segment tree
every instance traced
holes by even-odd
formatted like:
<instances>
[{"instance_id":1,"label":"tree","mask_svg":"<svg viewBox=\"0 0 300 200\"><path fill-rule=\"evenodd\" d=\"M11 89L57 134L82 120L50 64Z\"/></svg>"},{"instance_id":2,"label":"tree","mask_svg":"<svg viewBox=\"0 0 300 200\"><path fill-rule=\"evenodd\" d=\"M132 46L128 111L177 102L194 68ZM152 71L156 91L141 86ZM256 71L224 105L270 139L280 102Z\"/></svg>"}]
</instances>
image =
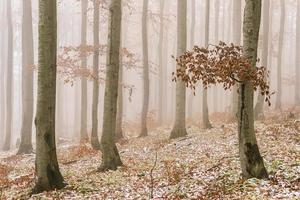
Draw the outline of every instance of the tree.
<instances>
[{"instance_id":1,"label":"tree","mask_svg":"<svg viewBox=\"0 0 300 200\"><path fill-rule=\"evenodd\" d=\"M296 69L296 77L295 94L295 104L296 106L300 106L300 71L300 58L298 54L299 51L300 53L300 1L298 0L297 3L297 11L296 34L296 61L295 65Z\"/></svg>"},{"instance_id":2,"label":"tree","mask_svg":"<svg viewBox=\"0 0 300 200\"><path fill-rule=\"evenodd\" d=\"M55 110L56 88L56 72L57 66L56 61L57 39L57 13L56 0L39 0L39 42L38 55L39 53L38 62L38 83L37 108L35 121L36 129L36 161L35 163L37 180L34 191L39 192L50 190L63 188L65 186L63 178L60 172L57 160L55 137Z\"/></svg>"},{"instance_id":3,"label":"tree","mask_svg":"<svg viewBox=\"0 0 300 200\"><path fill-rule=\"evenodd\" d=\"M207 88L203 88L203 92L202 111L203 128L207 129L212 128L212 126L209 120L209 112L207 100ZM206 7L205 24L205 46L209 47L208 46L209 42L209 35L210 23L209 19L210 13L210 1L208 0L206 0Z\"/></svg>"},{"instance_id":4,"label":"tree","mask_svg":"<svg viewBox=\"0 0 300 200\"><path fill-rule=\"evenodd\" d=\"M93 91L92 112L92 124L91 143L93 148L99 150L100 150L100 145L98 137L98 111L99 91L99 77L98 73L99 63L99 48L95 48L99 46L99 3L98 1L94 1L94 45L93 66L93 77L94 75L93 84Z\"/></svg>"},{"instance_id":5,"label":"tree","mask_svg":"<svg viewBox=\"0 0 300 200\"><path fill-rule=\"evenodd\" d=\"M103 125L101 141L102 155L102 163L98 171L116 170L118 166L121 166L122 164L115 142L116 117L117 109L117 105L119 78L120 54L121 27L122 13L121 4L121 0L113 0L110 2L109 11L108 50L107 59L106 74L105 87L104 106Z\"/></svg>"},{"instance_id":6,"label":"tree","mask_svg":"<svg viewBox=\"0 0 300 200\"><path fill-rule=\"evenodd\" d=\"M87 80L85 76L82 76L81 79L81 114L80 133L80 141L83 142L87 140L88 139L87 128ZM87 41L86 37L87 31L87 13L88 1L86 0L81 0L81 10L82 14L81 21L81 46L82 48L86 47ZM87 59L83 52L82 51L81 62L81 67L86 69L87 65Z\"/></svg>"},{"instance_id":7,"label":"tree","mask_svg":"<svg viewBox=\"0 0 300 200\"><path fill-rule=\"evenodd\" d=\"M32 15L31 0L23 0L23 12L22 35L22 111L22 118L21 135L21 139L18 154L28 153L32 152L32 131L33 109L33 104L34 100L33 93L33 70L31 69L34 63L33 41L32 20Z\"/></svg>"},{"instance_id":8,"label":"tree","mask_svg":"<svg viewBox=\"0 0 300 200\"><path fill-rule=\"evenodd\" d=\"M173 128L170 135L170 139L172 139L185 136L187 135L185 118L186 116L186 90L185 83L179 79L176 83L176 105L175 122L173 126ZM178 0L177 3L177 55L179 56L185 52L186 51L187 41L187 26L186 22L187 18L187 1L185 0ZM179 64L176 68L180 68Z\"/></svg>"},{"instance_id":9,"label":"tree","mask_svg":"<svg viewBox=\"0 0 300 200\"><path fill-rule=\"evenodd\" d=\"M163 74L163 47L164 29L164 12L165 2L164 0L160 0L160 11L159 15L160 21L159 38L158 47L159 68L158 77L159 75L159 84L158 105L158 124L161 125L163 120Z\"/></svg>"},{"instance_id":10,"label":"tree","mask_svg":"<svg viewBox=\"0 0 300 200\"><path fill-rule=\"evenodd\" d=\"M234 44L239 45L241 44L241 40L242 32L241 33L242 25L242 1L240 0L233 0L233 20L232 18L233 24L233 40ZM233 118L236 118L238 110L238 91L237 93L238 87L234 88L233 87L232 96L231 116Z\"/></svg>"},{"instance_id":11,"label":"tree","mask_svg":"<svg viewBox=\"0 0 300 200\"><path fill-rule=\"evenodd\" d=\"M270 1L268 0L264 0L263 3L263 36L262 41L263 39L262 59L261 61L263 66L268 66L269 45L269 24L270 6ZM264 102L264 96L259 92L258 94L257 101L254 112L254 118L257 119L261 116L263 116Z\"/></svg>"},{"instance_id":12,"label":"tree","mask_svg":"<svg viewBox=\"0 0 300 200\"><path fill-rule=\"evenodd\" d=\"M268 176L267 172L264 165L263 159L260 154L255 134L254 127L253 97L254 92L252 83L248 81L244 81L240 84L239 93L239 103L238 116L239 150L242 171L243 177L248 178L267 178ZM244 11L243 34L244 53L244 57L250 59L253 69L256 65L257 59L257 53L259 33L261 17L261 0L246 0L246 3Z\"/></svg>"},{"instance_id":13,"label":"tree","mask_svg":"<svg viewBox=\"0 0 300 200\"><path fill-rule=\"evenodd\" d=\"M278 65L277 76L277 94L275 106L275 109L281 109L282 88L282 64L283 46L284 37L285 19L285 1L283 0L281 0L280 3L281 12L280 23L279 39L278 50L278 57L277 61Z\"/></svg>"},{"instance_id":14,"label":"tree","mask_svg":"<svg viewBox=\"0 0 300 200\"><path fill-rule=\"evenodd\" d=\"M216 42L216 45L219 41L219 19L220 13L219 15L220 6L220 2L221 1L217 0L215 2L215 10L214 8L215 12L215 24L214 22L215 28L215 34L214 38ZM220 102L220 99L218 97L218 89L219 88L215 87L213 89L213 108L214 112L217 112L218 110L218 99Z\"/></svg>"},{"instance_id":15,"label":"tree","mask_svg":"<svg viewBox=\"0 0 300 200\"><path fill-rule=\"evenodd\" d=\"M143 60L143 101L141 117L141 128L140 137L144 137L148 135L147 123L147 119L149 104L149 93L150 93L149 89L150 85L149 76L149 70L148 49L148 30L147 25L148 25L147 21L148 15L148 0L143 0L143 4L142 23L142 32Z\"/></svg>"},{"instance_id":16,"label":"tree","mask_svg":"<svg viewBox=\"0 0 300 200\"><path fill-rule=\"evenodd\" d=\"M7 56L6 85L6 122L5 126L6 126L5 130L6 130L5 140L3 148L4 151L10 150L11 141L12 127L12 123L13 115L12 111L13 107L13 90L12 92L13 86L13 31L12 16L11 1L7 1L7 12L8 30L7 35L8 33L7 48Z\"/></svg>"}]
</instances>

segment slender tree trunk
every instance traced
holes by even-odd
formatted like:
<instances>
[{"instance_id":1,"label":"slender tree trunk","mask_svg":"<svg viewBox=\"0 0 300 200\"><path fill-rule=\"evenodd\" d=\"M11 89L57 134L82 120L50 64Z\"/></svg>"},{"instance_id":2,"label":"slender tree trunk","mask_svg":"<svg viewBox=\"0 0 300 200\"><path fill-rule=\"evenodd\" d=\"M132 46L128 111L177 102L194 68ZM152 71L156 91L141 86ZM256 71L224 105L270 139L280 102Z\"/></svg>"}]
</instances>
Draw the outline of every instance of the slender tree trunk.
<instances>
[{"instance_id":1,"label":"slender tree trunk","mask_svg":"<svg viewBox=\"0 0 300 200\"><path fill-rule=\"evenodd\" d=\"M80 133L80 142L84 142L88 140L87 127L87 81L86 77L82 77L81 80L81 114ZM81 25L81 44L82 50L81 67L86 69L87 65L87 59L85 53L85 48L87 43L86 39L87 31L87 11L88 1L86 0L81 0L81 5L82 11L81 9L82 14Z\"/></svg>"},{"instance_id":2,"label":"slender tree trunk","mask_svg":"<svg viewBox=\"0 0 300 200\"><path fill-rule=\"evenodd\" d=\"M238 122L239 142L239 152L243 178L267 178L268 176L266 169L265 170L263 159L260 154L255 135L254 128L253 96L254 92L252 83L247 81L242 81L240 88L240 93ZM261 13L261 0L246 0L246 3L244 13L244 20L243 29L244 37L243 41L244 45L244 56L249 59L252 63L253 67L256 67L257 54L259 31L260 27Z\"/></svg>"},{"instance_id":3,"label":"slender tree trunk","mask_svg":"<svg viewBox=\"0 0 300 200\"><path fill-rule=\"evenodd\" d=\"M295 68L296 75L295 73L296 78L295 93L295 104L296 106L300 106L300 58L299 54L300 50L300 1L298 0L297 3L297 20L296 24L297 28L296 33L296 61L295 65L296 69Z\"/></svg>"},{"instance_id":4,"label":"slender tree trunk","mask_svg":"<svg viewBox=\"0 0 300 200\"><path fill-rule=\"evenodd\" d=\"M186 87L185 83L180 80L177 80L176 85L176 105L175 122L173 126L173 128L171 132L170 139L172 139L185 136L187 135L185 117L186 119ZM177 3L177 56L181 55L186 51L187 41L187 0L178 0ZM178 69L181 66L177 66Z\"/></svg>"},{"instance_id":5,"label":"slender tree trunk","mask_svg":"<svg viewBox=\"0 0 300 200\"><path fill-rule=\"evenodd\" d=\"M195 33L196 11L196 4L195 0L191 0L191 10L192 8L191 15L191 22L190 39L190 48L192 49L194 47L195 39ZM190 91L188 99L187 112L188 117L193 117L193 108L194 92L192 91Z\"/></svg>"},{"instance_id":6,"label":"slender tree trunk","mask_svg":"<svg viewBox=\"0 0 300 200\"><path fill-rule=\"evenodd\" d=\"M35 122L36 128L36 172L37 180L34 191L39 192L50 190L63 188L65 186L62 175L59 170L57 159L55 139L55 117L56 83L56 68L57 70L56 61L57 37L57 15L56 0L39 0L39 56L38 61L39 66L38 73L38 84L37 107Z\"/></svg>"},{"instance_id":7,"label":"slender tree trunk","mask_svg":"<svg viewBox=\"0 0 300 200\"><path fill-rule=\"evenodd\" d=\"M159 79L159 85L158 106L158 117L157 121L159 126L163 125L162 124L163 118L163 75L164 77L163 70L163 47L164 29L164 14L165 0L160 0L160 24L159 39L158 48L159 66L159 75L158 73Z\"/></svg>"},{"instance_id":8,"label":"slender tree trunk","mask_svg":"<svg viewBox=\"0 0 300 200\"><path fill-rule=\"evenodd\" d=\"M262 62L262 66L267 67L268 67L268 59L269 51L268 53L269 47L269 28L270 2L269 0L264 0L263 3L263 36L262 41L263 39L262 59L261 62ZM258 94L257 101L254 112L254 118L257 119L263 117L264 101L265 96L260 94L262 93L260 91ZM267 79L267 77L264 78Z\"/></svg>"},{"instance_id":9,"label":"slender tree trunk","mask_svg":"<svg viewBox=\"0 0 300 200\"><path fill-rule=\"evenodd\" d=\"M209 120L209 112L207 100L208 99L207 95L208 97L207 89L205 88L203 88L203 102L202 113L203 127L204 129L208 129L212 128L212 126ZM205 27L205 46L208 47L209 41L209 35L210 23L209 19L210 13L210 1L208 0L206 0L206 6Z\"/></svg>"},{"instance_id":10,"label":"slender tree trunk","mask_svg":"<svg viewBox=\"0 0 300 200\"><path fill-rule=\"evenodd\" d=\"M91 140L91 144L94 149L100 150L100 145L98 137L98 112L99 92L99 64L99 48L98 50L99 44L99 3L98 1L94 1L94 45L93 66L93 77L94 75L93 84L93 91L92 112L92 125Z\"/></svg>"},{"instance_id":11,"label":"slender tree trunk","mask_svg":"<svg viewBox=\"0 0 300 200\"><path fill-rule=\"evenodd\" d=\"M33 110L33 104L34 100L33 93L33 72L32 67L34 63L33 41L32 20L32 15L31 0L23 0L23 12L22 35L22 111L22 118L21 135L21 139L18 154L28 153L32 153L32 132Z\"/></svg>"},{"instance_id":12,"label":"slender tree trunk","mask_svg":"<svg viewBox=\"0 0 300 200\"><path fill-rule=\"evenodd\" d=\"M141 128L140 137L144 137L148 135L147 124L147 119L149 104L149 89L150 85L149 74L149 70L148 51L148 30L147 26L148 10L148 0L143 0L143 5L142 24L142 30L143 50L143 98L143 102L141 118Z\"/></svg>"},{"instance_id":13,"label":"slender tree trunk","mask_svg":"<svg viewBox=\"0 0 300 200\"><path fill-rule=\"evenodd\" d=\"M8 52L7 56L6 85L6 126L5 130L6 130L5 140L3 148L4 151L10 150L11 142L12 128L13 112L12 114L13 106L13 90L12 92L13 86L13 31L12 16L11 1L7 1L7 10L8 30L8 41L7 39L8 44L7 48Z\"/></svg>"},{"instance_id":14,"label":"slender tree trunk","mask_svg":"<svg viewBox=\"0 0 300 200\"><path fill-rule=\"evenodd\" d=\"M241 43L241 38L242 34L241 30L242 26L242 1L240 0L233 0L233 20L232 18L233 24L233 41L235 45L240 45ZM238 111L238 107L239 103L238 102L239 98L238 91L238 87L234 87L232 93L232 98L231 113L231 117L232 119L236 119Z\"/></svg>"},{"instance_id":15,"label":"slender tree trunk","mask_svg":"<svg viewBox=\"0 0 300 200\"><path fill-rule=\"evenodd\" d=\"M219 14L220 6L220 2L221 1L217 0L215 2L215 39L214 37L215 41L216 46L219 42ZM213 88L213 103L214 107L213 108L214 112L218 112L218 103L220 104L220 100L221 99L218 99L218 88L219 87L215 86ZM219 101L219 102L218 101L219 100Z\"/></svg>"},{"instance_id":16,"label":"slender tree trunk","mask_svg":"<svg viewBox=\"0 0 300 200\"><path fill-rule=\"evenodd\" d=\"M285 23L285 1L283 0L281 0L280 3L281 12L280 25L279 39L278 52L278 57L277 64L278 62L277 79L277 95L276 100L275 109L280 110L281 110L282 89L282 64L283 46L284 37Z\"/></svg>"},{"instance_id":17,"label":"slender tree trunk","mask_svg":"<svg viewBox=\"0 0 300 200\"><path fill-rule=\"evenodd\" d=\"M105 89L104 106L103 127L101 140L102 156L102 163L98 171L116 170L118 166L121 166L122 164L115 142L116 117L117 111L117 105L119 78L120 54L121 27L122 15L121 0L111 0L109 8L109 21L108 50L106 72L106 82Z\"/></svg>"}]
</instances>

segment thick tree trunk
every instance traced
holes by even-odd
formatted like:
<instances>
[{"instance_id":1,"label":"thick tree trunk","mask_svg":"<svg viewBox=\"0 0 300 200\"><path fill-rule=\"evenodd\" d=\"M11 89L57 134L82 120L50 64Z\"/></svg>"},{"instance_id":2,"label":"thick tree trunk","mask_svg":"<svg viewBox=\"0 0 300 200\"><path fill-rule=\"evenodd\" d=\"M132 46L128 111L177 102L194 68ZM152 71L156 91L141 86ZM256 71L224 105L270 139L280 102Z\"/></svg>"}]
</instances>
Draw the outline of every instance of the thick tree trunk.
<instances>
[{"instance_id":1,"label":"thick tree trunk","mask_svg":"<svg viewBox=\"0 0 300 200\"><path fill-rule=\"evenodd\" d=\"M18 154L28 153L32 153L32 131L33 109L33 104L34 100L33 93L33 72L32 67L34 63L33 42L32 19L32 15L31 0L23 0L23 12L22 35L22 118L21 135L21 139Z\"/></svg>"},{"instance_id":2,"label":"thick tree trunk","mask_svg":"<svg viewBox=\"0 0 300 200\"><path fill-rule=\"evenodd\" d=\"M116 170L118 166L121 166L122 164L115 142L116 117L117 109L117 105L119 78L120 54L121 27L122 13L121 4L121 0L111 0L109 8L109 21L108 50L106 72L106 82L105 89L104 106L103 127L101 140L102 156L102 163L98 171Z\"/></svg>"},{"instance_id":3,"label":"thick tree trunk","mask_svg":"<svg viewBox=\"0 0 300 200\"><path fill-rule=\"evenodd\" d=\"M158 77L159 75L159 80L158 103L158 116L157 121L159 126L162 125L163 117L163 75L164 77L163 70L163 47L164 29L164 14L165 0L160 0L160 25L159 38L158 49L159 67L159 72Z\"/></svg>"},{"instance_id":4,"label":"thick tree trunk","mask_svg":"<svg viewBox=\"0 0 300 200\"><path fill-rule=\"evenodd\" d=\"M87 81L86 77L82 77L81 80L81 114L80 133L80 142L84 142L88 140L87 127ZM83 52L85 52L84 48L85 48L87 43L86 39L87 31L87 7L88 1L86 0L81 0L81 5L82 11L81 9L82 14L81 25L81 45ZM81 67L86 69L87 65L87 59L85 53L82 53L83 55L81 59Z\"/></svg>"},{"instance_id":5,"label":"thick tree trunk","mask_svg":"<svg viewBox=\"0 0 300 200\"><path fill-rule=\"evenodd\" d=\"M262 66L267 67L268 67L268 63L269 37L269 28L270 2L269 0L264 0L263 3L263 36L262 41L263 39L262 59L261 62L262 62ZM262 96L260 91L258 94L257 101L256 106L255 104L254 117L256 119L263 118L264 101L265 97L263 94ZM264 78L267 79L267 77Z\"/></svg>"},{"instance_id":6,"label":"thick tree trunk","mask_svg":"<svg viewBox=\"0 0 300 200\"><path fill-rule=\"evenodd\" d=\"M176 85L176 105L175 122L173 126L173 128L170 135L170 139L172 139L185 136L187 135L185 117L186 119L186 87L185 83L180 80L177 80ZM177 3L177 56L181 55L186 51L187 41L187 0L178 0ZM181 66L176 66L179 67Z\"/></svg>"},{"instance_id":7,"label":"thick tree trunk","mask_svg":"<svg viewBox=\"0 0 300 200\"><path fill-rule=\"evenodd\" d=\"M204 129L208 129L212 128L212 126L209 120L209 112L207 98L208 100L208 93L206 88L203 88L203 97L202 104L203 102L202 111L202 119L203 127ZM206 0L206 8L205 25L205 46L208 47L209 43L209 36L210 22L209 18L210 14L210 1L208 0Z\"/></svg>"},{"instance_id":8,"label":"thick tree trunk","mask_svg":"<svg viewBox=\"0 0 300 200\"><path fill-rule=\"evenodd\" d=\"M7 52L7 60L6 81L6 122L5 126L6 126L5 130L6 130L5 140L3 148L4 151L10 150L11 142L12 129L12 125L13 113L12 114L13 106L13 90L12 92L13 86L13 31L12 16L11 11L12 13L11 5L11 1L7 1L7 10L8 30L8 38L7 43L8 41Z\"/></svg>"},{"instance_id":9,"label":"thick tree trunk","mask_svg":"<svg viewBox=\"0 0 300 200\"><path fill-rule=\"evenodd\" d=\"M280 23L279 41L278 50L278 57L277 64L278 62L277 79L277 95L276 100L275 109L280 110L281 110L282 89L282 64L283 46L284 39L285 21L285 1L283 0L281 0L280 3L281 12Z\"/></svg>"},{"instance_id":10,"label":"thick tree trunk","mask_svg":"<svg viewBox=\"0 0 300 200\"><path fill-rule=\"evenodd\" d=\"M240 88L240 93L239 108L238 121L239 143L239 152L243 178L267 178L268 176L266 169L265 170L263 159L260 154L258 147L254 130L254 123L253 100L253 96L254 92L253 85L247 81L242 81ZM243 41L244 45L244 56L250 60L254 68L256 66L257 54L259 31L260 27L261 13L261 0L246 0L246 4L244 12L244 20L243 29L244 37Z\"/></svg>"},{"instance_id":11,"label":"thick tree trunk","mask_svg":"<svg viewBox=\"0 0 300 200\"><path fill-rule=\"evenodd\" d=\"M240 45L241 43L241 38L242 34L241 30L242 26L242 1L240 0L233 0L233 20L232 18L233 24L233 41L235 45ZM238 101L239 97L238 92L238 87L234 87L232 91L232 98L231 113L231 117L232 119L236 119L238 111Z\"/></svg>"},{"instance_id":12,"label":"thick tree trunk","mask_svg":"<svg viewBox=\"0 0 300 200\"><path fill-rule=\"evenodd\" d=\"M140 137L144 137L148 135L147 123L147 119L149 104L149 89L150 85L149 74L149 70L148 51L148 30L147 26L148 10L148 0L143 0L143 5L142 24L142 30L143 50L143 103L141 117L141 128Z\"/></svg>"},{"instance_id":13,"label":"thick tree trunk","mask_svg":"<svg viewBox=\"0 0 300 200\"><path fill-rule=\"evenodd\" d=\"M100 150L100 145L98 137L98 112L99 92L99 74L98 76L99 70L99 48L98 50L99 42L99 3L98 1L94 1L94 45L93 66L93 77L94 75L93 84L93 91L92 112L92 125L91 140L91 144L94 149Z\"/></svg>"},{"instance_id":14,"label":"thick tree trunk","mask_svg":"<svg viewBox=\"0 0 300 200\"><path fill-rule=\"evenodd\" d=\"M296 74L295 97L295 104L296 106L300 106L300 58L299 54L300 50L300 1L297 1L297 18L296 27L297 25L296 34L296 59L295 68Z\"/></svg>"},{"instance_id":15,"label":"thick tree trunk","mask_svg":"<svg viewBox=\"0 0 300 200\"><path fill-rule=\"evenodd\" d=\"M56 63L57 35L57 23L56 0L39 0L39 54L38 63L39 67L38 72L38 84L37 107L35 122L36 128L36 172L37 180L35 188L35 192L40 192L64 187L63 178L59 170L57 159L55 139L55 117L56 83L56 72L57 68Z\"/></svg>"}]
</instances>

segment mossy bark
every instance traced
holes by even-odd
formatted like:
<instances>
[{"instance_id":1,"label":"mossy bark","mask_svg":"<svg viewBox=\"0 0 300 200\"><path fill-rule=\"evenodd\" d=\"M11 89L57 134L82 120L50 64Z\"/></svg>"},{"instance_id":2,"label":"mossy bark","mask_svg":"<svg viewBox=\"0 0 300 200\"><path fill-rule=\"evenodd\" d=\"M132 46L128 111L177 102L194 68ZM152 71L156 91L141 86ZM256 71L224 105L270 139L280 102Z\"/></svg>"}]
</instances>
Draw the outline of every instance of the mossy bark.
<instances>
[{"instance_id":1,"label":"mossy bark","mask_svg":"<svg viewBox=\"0 0 300 200\"><path fill-rule=\"evenodd\" d=\"M106 72L105 97L104 95L104 108L103 125L101 141L102 157L102 162L99 171L116 170L118 166L121 166L122 164L115 142L116 119L117 109L117 105L119 78L120 52L121 28L122 11L121 6L121 0L111 0L109 8L109 21L108 50Z\"/></svg>"},{"instance_id":2,"label":"mossy bark","mask_svg":"<svg viewBox=\"0 0 300 200\"><path fill-rule=\"evenodd\" d=\"M36 168L35 168L37 179L34 190L34 192L39 192L62 188L65 186L63 178L60 172L57 160L55 137L55 110L56 88L56 72L57 68L56 63L57 35L57 23L56 0L39 0L39 43L38 54L39 52L38 61L39 66L38 73L38 84L37 107L35 122L36 128Z\"/></svg>"}]
</instances>

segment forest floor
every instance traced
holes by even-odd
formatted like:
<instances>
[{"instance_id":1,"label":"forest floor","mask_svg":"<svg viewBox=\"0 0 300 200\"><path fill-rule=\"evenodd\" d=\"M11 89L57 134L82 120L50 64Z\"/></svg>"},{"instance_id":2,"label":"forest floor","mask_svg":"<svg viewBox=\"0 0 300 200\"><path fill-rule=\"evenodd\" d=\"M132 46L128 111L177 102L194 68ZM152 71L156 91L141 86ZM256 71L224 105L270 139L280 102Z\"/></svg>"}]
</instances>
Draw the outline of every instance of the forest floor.
<instances>
[{"instance_id":1,"label":"forest floor","mask_svg":"<svg viewBox=\"0 0 300 200\"><path fill-rule=\"evenodd\" d=\"M238 156L237 127L236 123L221 123L215 124L215 128L205 131L194 126L188 128L189 135L184 138L173 140L168 139L170 127L163 127L152 131L147 138L132 138L117 145L124 165L116 171L101 173L95 172L101 161L101 152L95 151L87 144L78 146L67 143L59 145L58 154L61 171L68 185L63 189L30 196L30 192L34 184L34 154L17 156L14 151L6 153L0 153L0 199L124 199L149 199L153 192L153 199L226 199L230 200L239 199L300 199L300 122L298 116L288 118L288 113L278 114L273 113L263 121L256 122L255 127L260 149L270 176L269 180L260 180L256 179L242 180L240 174L240 166Z\"/></svg>"}]
</instances>

